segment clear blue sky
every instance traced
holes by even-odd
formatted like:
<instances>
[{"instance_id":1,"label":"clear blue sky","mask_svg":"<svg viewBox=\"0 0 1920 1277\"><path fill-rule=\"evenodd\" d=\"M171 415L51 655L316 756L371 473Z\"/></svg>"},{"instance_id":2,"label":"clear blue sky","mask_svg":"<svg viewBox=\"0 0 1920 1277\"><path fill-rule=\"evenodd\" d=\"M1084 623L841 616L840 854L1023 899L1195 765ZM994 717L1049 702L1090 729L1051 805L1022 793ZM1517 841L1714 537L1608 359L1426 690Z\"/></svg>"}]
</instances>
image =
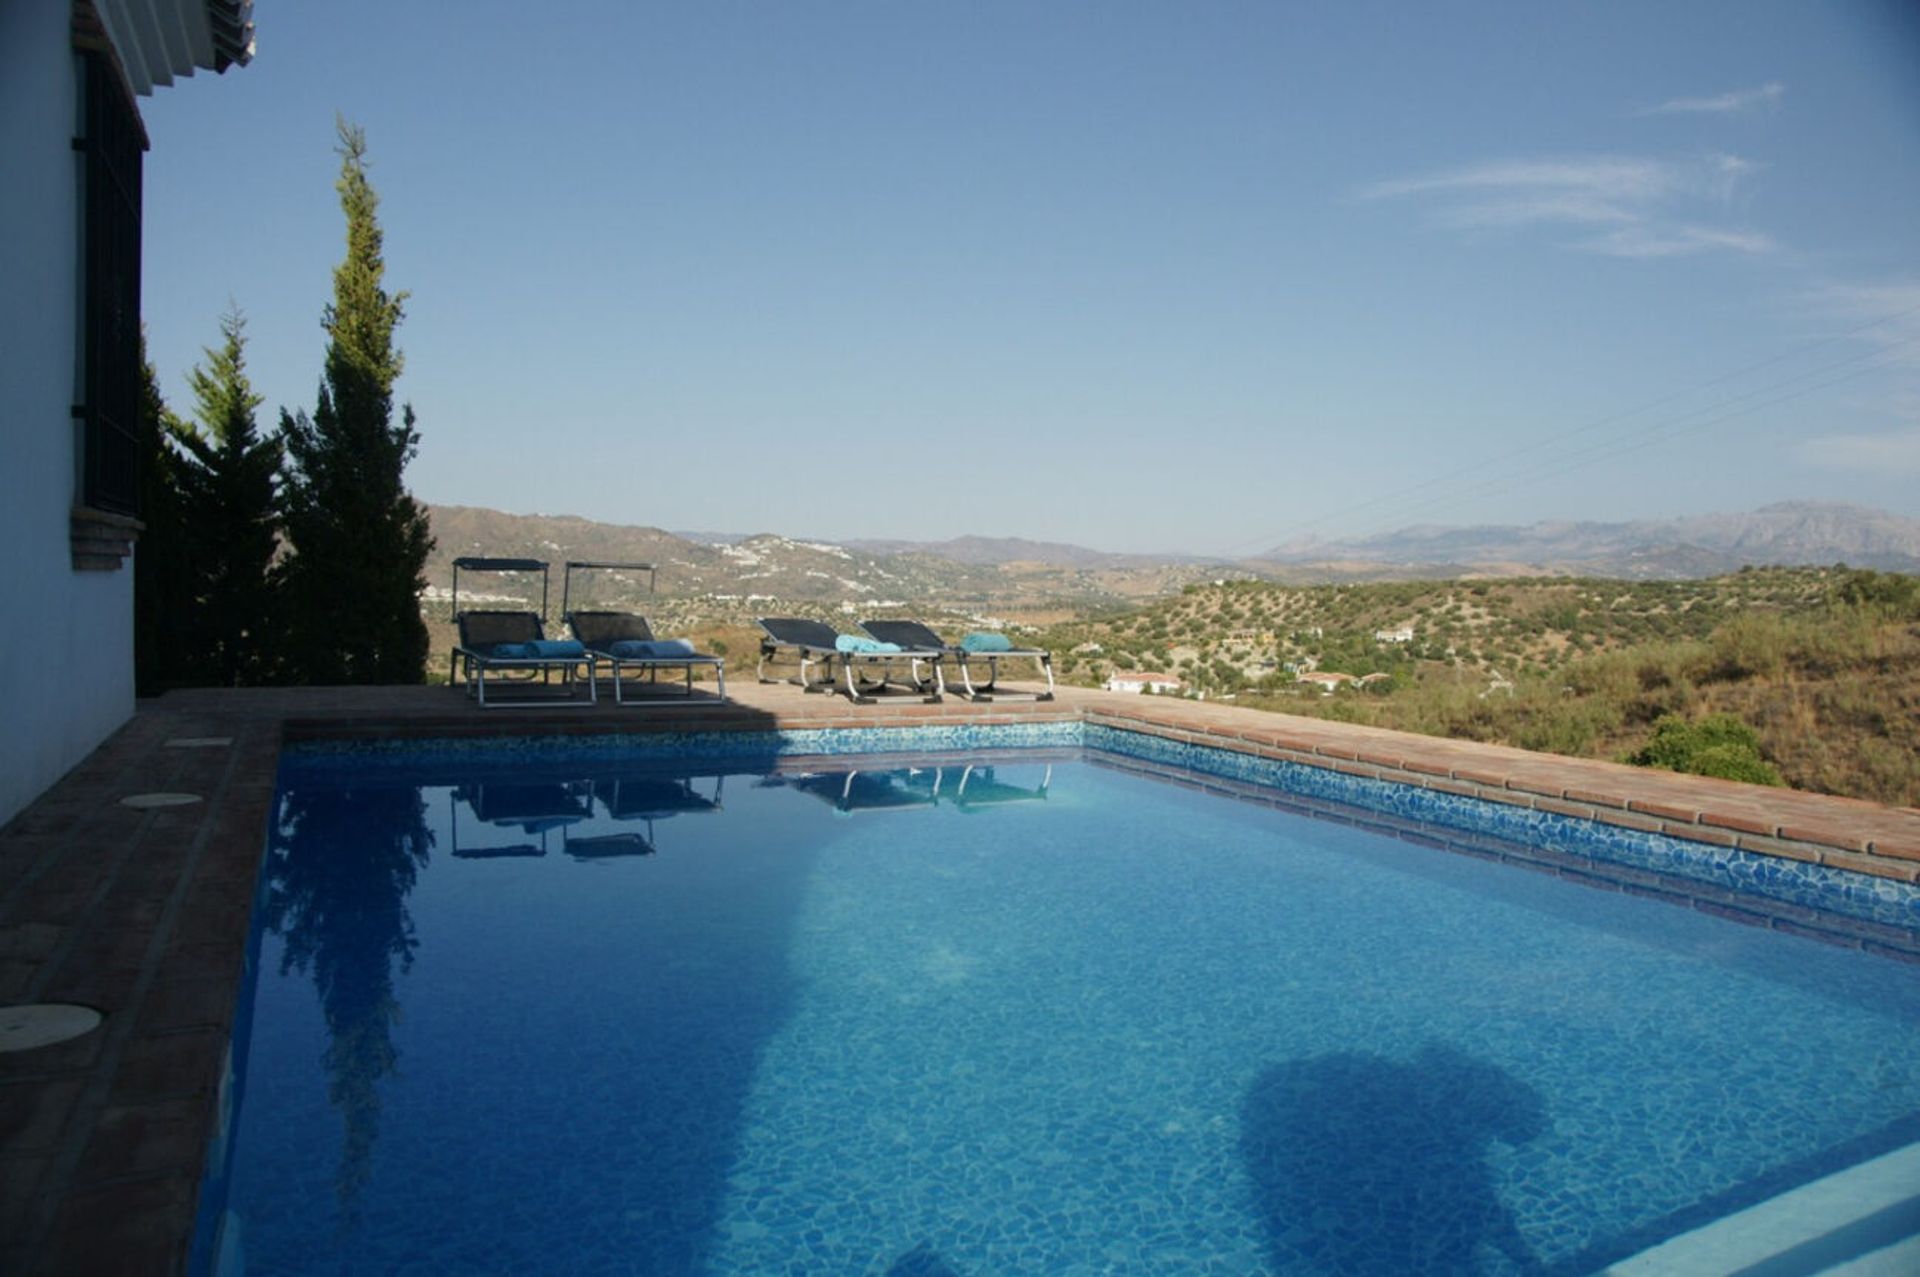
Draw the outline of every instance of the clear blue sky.
<instances>
[{"instance_id":1,"label":"clear blue sky","mask_svg":"<svg viewBox=\"0 0 1920 1277\"><path fill-rule=\"evenodd\" d=\"M319 318L342 247L335 112L367 129L393 288L409 290L402 384L424 437L408 481L421 499L679 528L835 537L1021 535L1127 550L1252 551L1292 535L1369 533L1407 524L1628 518L1743 509L1782 499L1840 499L1920 516L1920 22L1904 3L1287 4L1271 3L301 4L259 0L253 65L177 83L142 104L148 127L145 305L152 354L175 409L191 405L184 380L231 300L246 312L263 419L313 402L324 347Z\"/></svg>"}]
</instances>

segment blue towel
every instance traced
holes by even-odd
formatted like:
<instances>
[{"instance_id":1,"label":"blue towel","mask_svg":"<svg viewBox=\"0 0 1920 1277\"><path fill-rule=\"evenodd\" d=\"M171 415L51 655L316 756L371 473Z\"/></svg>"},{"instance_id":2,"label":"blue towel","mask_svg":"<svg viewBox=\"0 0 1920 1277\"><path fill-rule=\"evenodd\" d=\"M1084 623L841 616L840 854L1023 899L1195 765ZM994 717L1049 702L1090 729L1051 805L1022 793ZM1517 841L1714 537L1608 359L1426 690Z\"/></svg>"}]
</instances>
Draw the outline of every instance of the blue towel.
<instances>
[{"instance_id":1,"label":"blue towel","mask_svg":"<svg viewBox=\"0 0 1920 1277\"><path fill-rule=\"evenodd\" d=\"M1010 640L1005 634L994 632L972 632L965 635L959 644L963 650L973 653L993 653L1011 651L1013 646Z\"/></svg>"},{"instance_id":2,"label":"blue towel","mask_svg":"<svg viewBox=\"0 0 1920 1277\"><path fill-rule=\"evenodd\" d=\"M585 648L576 640L537 640L523 643L498 643L492 648L491 656L501 659L561 659L581 657L585 656Z\"/></svg>"},{"instance_id":3,"label":"blue towel","mask_svg":"<svg viewBox=\"0 0 1920 1277\"><path fill-rule=\"evenodd\" d=\"M836 639L836 650L843 653L891 653L903 651L900 645L880 642L869 638L852 635L839 635Z\"/></svg>"},{"instance_id":4,"label":"blue towel","mask_svg":"<svg viewBox=\"0 0 1920 1277\"><path fill-rule=\"evenodd\" d=\"M616 642L608 649L612 655L618 658L639 659L667 659L697 655L696 650L689 640L680 639L660 640L624 640Z\"/></svg>"}]
</instances>

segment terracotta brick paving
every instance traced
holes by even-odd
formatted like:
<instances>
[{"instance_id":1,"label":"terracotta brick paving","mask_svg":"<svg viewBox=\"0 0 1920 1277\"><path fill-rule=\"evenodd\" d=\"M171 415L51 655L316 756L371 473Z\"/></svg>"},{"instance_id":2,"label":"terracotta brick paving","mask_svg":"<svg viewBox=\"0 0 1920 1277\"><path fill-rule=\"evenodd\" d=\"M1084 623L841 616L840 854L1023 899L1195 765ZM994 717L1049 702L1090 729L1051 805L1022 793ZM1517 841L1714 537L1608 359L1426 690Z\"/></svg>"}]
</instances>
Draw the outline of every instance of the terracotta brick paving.
<instances>
[{"instance_id":1,"label":"terracotta brick paving","mask_svg":"<svg viewBox=\"0 0 1920 1277\"><path fill-rule=\"evenodd\" d=\"M478 709L444 688L290 689L179 692L143 705L130 723L0 831L0 997L8 1002L75 1001L104 1011L103 1027L65 1044L0 1056L0 1273L166 1274L183 1269L207 1138L212 1128L281 743L293 739L714 730L1084 720L1411 783L1912 881L1920 880L1920 812L1200 703L1063 689L1057 702L849 704L842 699L739 679L733 704ZM119 805L121 796L158 791L196 793L203 803L139 811ZM226 746L183 743L225 736Z\"/></svg>"}]
</instances>

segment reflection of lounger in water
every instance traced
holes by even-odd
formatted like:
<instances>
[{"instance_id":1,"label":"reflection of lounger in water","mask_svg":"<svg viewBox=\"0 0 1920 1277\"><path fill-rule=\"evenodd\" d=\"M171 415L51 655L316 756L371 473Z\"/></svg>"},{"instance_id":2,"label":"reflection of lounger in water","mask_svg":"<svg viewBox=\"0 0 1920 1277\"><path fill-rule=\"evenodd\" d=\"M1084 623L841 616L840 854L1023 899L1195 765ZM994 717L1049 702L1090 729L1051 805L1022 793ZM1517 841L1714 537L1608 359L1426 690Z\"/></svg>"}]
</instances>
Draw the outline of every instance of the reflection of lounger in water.
<instances>
[{"instance_id":1,"label":"reflection of lounger in water","mask_svg":"<svg viewBox=\"0 0 1920 1277\"><path fill-rule=\"evenodd\" d=\"M976 810L988 806L1020 802L1045 801L1051 781L1051 764L1047 764L1037 788L1029 788L997 780L994 766L970 764L963 771L959 782L951 788L950 801L962 810Z\"/></svg>"},{"instance_id":2,"label":"reflection of lounger in water","mask_svg":"<svg viewBox=\"0 0 1920 1277\"><path fill-rule=\"evenodd\" d=\"M860 771L817 773L788 778L784 781L790 787L830 802L838 812L901 810L931 807L939 802L943 777L941 769L905 768L887 771Z\"/></svg>"},{"instance_id":3,"label":"reflection of lounger in water","mask_svg":"<svg viewBox=\"0 0 1920 1277\"><path fill-rule=\"evenodd\" d=\"M618 775L594 778L587 786L614 821L644 821L645 835L633 831L602 835L567 837L563 848L569 855L582 860L653 854L656 849L654 823L684 813L706 813L720 810L724 777L716 775L711 797L696 791L690 778Z\"/></svg>"},{"instance_id":4,"label":"reflection of lounger in water","mask_svg":"<svg viewBox=\"0 0 1920 1277\"><path fill-rule=\"evenodd\" d=\"M491 858L546 855L546 833L586 819L591 815L591 799L581 782L512 783L481 782L455 788L450 794L452 855L461 858ZM539 843L526 842L462 847L458 812L463 802L482 823L539 836Z\"/></svg>"},{"instance_id":5,"label":"reflection of lounger in water","mask_svg":"<svg viewBox=\"0 0 1920 1277\"><path fill-rule=\"evenodd\" d=\"M610 776L592 780L592 791L606 809L608 815L616 820L643 819L661 819L684 812L704 812L718 809L721 801L723 778L716 775L713 795L709 797L695 791L691 779L641 776L635 777Z\"/></svg>"},{"instance_id":6,"label":"reflection of lounger in water","mask_svg":"<svg viewBox=\"0 0 1920 1277\"><path fill-rule=\"evenodd\" d=\"M628 856L643 856L655 854L656 849L648 839L632 831L607 835L563 837L563 849L566 854L578 860L604 859Z\"/></svg>"}]
</instances>

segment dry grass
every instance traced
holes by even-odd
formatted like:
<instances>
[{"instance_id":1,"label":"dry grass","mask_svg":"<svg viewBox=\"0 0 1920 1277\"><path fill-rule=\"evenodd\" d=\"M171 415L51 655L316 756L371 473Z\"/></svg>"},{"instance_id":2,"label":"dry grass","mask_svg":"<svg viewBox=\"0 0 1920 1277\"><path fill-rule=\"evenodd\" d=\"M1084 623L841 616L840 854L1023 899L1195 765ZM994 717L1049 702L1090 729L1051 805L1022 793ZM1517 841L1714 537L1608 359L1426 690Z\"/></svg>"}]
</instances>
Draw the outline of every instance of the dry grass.
<instances>
[{"instance_id":1,"label":"dry grass","mask_svg":"<svg viewBox=\"0 0 1920 1277\"><path fill-rule=\"evenodd\" d=\"M1521 678L1510 693L1490 693L1456 669L1441 669L1390 696L1270 697L1246 699L1265 708L1577 756L1618 758L1644 744L1655 721L1667 713L1691 718L1729 712L1753 726L1760 736L1763 754L1795 788L1857 797L1893 805L1920 805L1920 623L1884 619L1870 610L1839 608L1798 616L1760 614L1736 617L1703 641L1653 644L1585 658L1556 674Z\"/></svg>"}]
</instances>

